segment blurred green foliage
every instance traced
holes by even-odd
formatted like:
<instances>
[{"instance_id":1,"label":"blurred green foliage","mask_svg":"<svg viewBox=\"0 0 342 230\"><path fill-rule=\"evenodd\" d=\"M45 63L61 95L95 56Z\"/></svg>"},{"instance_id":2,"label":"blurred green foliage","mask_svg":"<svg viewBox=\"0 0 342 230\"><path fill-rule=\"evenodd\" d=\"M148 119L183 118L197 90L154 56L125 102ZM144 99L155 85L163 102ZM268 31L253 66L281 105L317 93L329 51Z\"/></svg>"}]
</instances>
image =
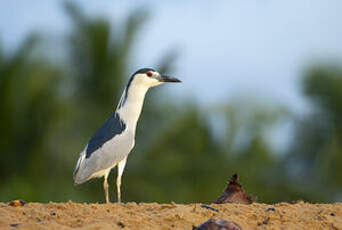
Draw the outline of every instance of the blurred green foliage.
<instances>
[{"instance_id":1,"label":"blurred green foliage","mask_svg":"<svg viewBox=\"0 0 342 230\"><path fill-rule=\"evenodd\" d=\"M313 202L324 202L341 201L342 173L342 70L340 66L314 65L303 75L302 90L313 108L310 113L299 115L283 107L246 103L241 100L215 105L208 109L189 102L172 102L163 90L153 89L148 95L138 128L136 146L129 158L124 175L122 189L124 201L151 202L210 202L216 199L223 190L227 181L233 173L238 173L246 189L257 196L261 202L277 202L288 200L302 199ZM65 3L65 10L71 21L72 29L64 38L62 61L56 61L52 46L50 54L38 52L44 39L33 33L14 51L7 51L4 44L0 44L0 122L1 134L0 200L5 201L19 198L29 201L56 201L103 202L102 180L92 180L83 185L74 187L72 179L72 171L80 152L90 137L114 110L129 75L128 69L132 48L139 35L139 30L149 14L142 10L133 13L118 27L114 27L104 18L92 18L84 14L76 5ZM290 123L295 128L288 134L292 137L284 152L271 146L272 131L285 123ZM153 65L162 72L170 72L178 55L173 51L160 58L161 62ZM110 177L110 185L114 184L115 169ZM114 186L110 186L112 201L115 196Z\"/></svg>"}]
</instances>

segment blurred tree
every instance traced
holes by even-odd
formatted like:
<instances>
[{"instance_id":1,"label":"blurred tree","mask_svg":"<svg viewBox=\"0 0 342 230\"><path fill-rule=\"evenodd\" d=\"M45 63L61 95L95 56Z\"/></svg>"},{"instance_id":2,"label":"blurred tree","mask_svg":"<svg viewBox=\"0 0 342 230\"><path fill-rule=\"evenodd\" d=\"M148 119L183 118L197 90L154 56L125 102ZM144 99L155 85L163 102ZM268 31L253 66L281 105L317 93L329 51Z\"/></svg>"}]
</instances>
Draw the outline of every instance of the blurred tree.
<instances>
[{"instance_id":1,"label":"blurred tree","mask_svg":"<svg viewBox=\"0 0 342 230\"><path fill-rule=\"evenodd\" d=\"M224 156L219 150L212 137L207 120L202 118L201 112L193 105L189 104L184 107L189 108L182 112L175 111L171 113L174 117L168 120L169 124L160 132L156 133L144 157L140 157L139 161L134 161L128 166L127 177L131 182L125 187L129 200L155 201L166 202L174 201L179 202L198 202L202 201L210 202L216 197L215 188L221 189L222 183L222 175L224 175L227 167Z\"/></svg>"},{"instance_id":2,"label":"blurred tree","mask_svg":"<svg viewBox=\"0 0 342 230\"><path fill-rule=\"evenodd\" d=\"M16 191L12 186L11 197L20 194L20 186L23 178L26 178L24 183L36 183L35 177L42 177L41 171L48 171L49 165L45 153L48 149L46 143L48 139L48 133L51 126L56 120L60 110L59 83L61 75L59 70L42 59L32 57L32 53L38 41L38 35L30 35L22 44L18 49L11 54L1 51L0 78L0 127L2 131L0 141L2 148L2 157L0 171L1 184L6 187L6 184L18 184ZM31 163L37 160L45 164L36 164L37 167L31 167ZM0 196L9 195L0 193ZM8 186L9 191L11 186Z\"/></svg>"},{"instance_id":3,"label":"blurred tree","mask_svg":"<svg viewBox=\"0 0 342 230\"><path fill-rule=\"evenodd\" d=\"M296 120L295 138L289 152L288 164L291 171L291 176L296 178L295 182L301 190L307 194L308 199L324 202L330 201L339 200L341 196L342 181L340 179L342 176L342 113L342 68L337 66L326 65L315 65L306 72L303 82L303 90L306 96L313 105L313 111L306 116Z\"/></svg>"},{"instance_id":4,"label":"blurred tree","mask_svg":"<svg viewBox=\"0 0 342 230\"><path fill-rule=\"evenodd\" d=\"M222 106L219 110L220 114L224 117L223 123L225 126L225 134L222 140L222 151L226 153L227 159L230 163L230 174L238 173L246 189L251 193L258 197L258 202L276 202L290 195L289 191L285 191L283 182L286 181L286 174L282 171L281 160L278 150L271 147L270 133L280 124L290 119L290 114L287 108L280 106L269 107L264 104L259 104L254 100L252 104L247 100L240 99L240 100L225 106ZM231 176L227 174L226 176L227 180Z\"/></svg>"},{"instance_id":5,"label":"blurred tree","mask_svg":"<svg viewBox=\"0 0 342 230\"><path fill-rule=\"evenodd\" d=\"M93 104L99 106L107 108L111 108L121 95L122 85L126 82L128 73L129 55L136 38L137 33L147 18L147 14L144 10L140 10L131 14L128 18L127 22L114 30L106 19L100 18L88 18L75 4L66 1L65 8L72 21L74 27L69 40L71 70L75 79L77 90L76 95L78 98L77 102L82 102L87 101L88 106Z\"/></svg>"}]
</instances>

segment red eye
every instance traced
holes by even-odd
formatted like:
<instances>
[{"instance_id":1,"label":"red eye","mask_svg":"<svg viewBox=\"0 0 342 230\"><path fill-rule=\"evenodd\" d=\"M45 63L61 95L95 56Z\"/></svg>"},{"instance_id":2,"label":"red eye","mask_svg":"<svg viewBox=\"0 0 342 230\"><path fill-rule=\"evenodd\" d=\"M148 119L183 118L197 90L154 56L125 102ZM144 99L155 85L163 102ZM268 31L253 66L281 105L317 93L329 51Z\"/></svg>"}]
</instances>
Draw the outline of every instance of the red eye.
<instances>
[{"instance_id":1,"label":"red eye","mask_svg":"<svg viewBox=\"0 0 342 230\"><path fill-rule=\"evenodd\" d=\"M152 72L148 72L145 74L149 77L152 77L153 76Z\"/></svg>"}]
</instances>

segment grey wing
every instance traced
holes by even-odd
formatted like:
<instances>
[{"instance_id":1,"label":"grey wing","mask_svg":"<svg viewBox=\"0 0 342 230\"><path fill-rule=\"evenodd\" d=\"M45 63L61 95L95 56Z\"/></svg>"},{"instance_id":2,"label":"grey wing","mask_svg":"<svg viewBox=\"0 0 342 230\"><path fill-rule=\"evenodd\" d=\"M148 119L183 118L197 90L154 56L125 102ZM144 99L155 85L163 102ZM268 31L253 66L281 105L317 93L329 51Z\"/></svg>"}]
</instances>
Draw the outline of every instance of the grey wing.
<instances>
[{"instance_id":1,"label":"grey wing","mask_svg":"<svg viewBox=\"0 0 342 230\"><path fill-rule=\"evenodd\" d=\"M88 143L88 146L86 150L86 158L89 158L91 155L93 153L100 148L107 142L113 138L115 136L122 133L126 128L126 124L122 121L118 113L114 113L104 124L95 134L90 140Z\"/></svg>"},{"instance_id":2,"label":"grey wing","mask_svg":"<svg viewBox=\"0 0 342 230\"><path fill-rule=\"evenodd\" d=\"M133 147L134 143L134 137L133 133L127 130L124 122L120 119L119 114L114 114L98 131L91 139L85 149L81 154L77 165L75 171L74 179L76 184L82 183L87 180L93 177L102 176L97 174L112 167L117 163L122 160L126 157Z\"/></svg>"}]
</instances>

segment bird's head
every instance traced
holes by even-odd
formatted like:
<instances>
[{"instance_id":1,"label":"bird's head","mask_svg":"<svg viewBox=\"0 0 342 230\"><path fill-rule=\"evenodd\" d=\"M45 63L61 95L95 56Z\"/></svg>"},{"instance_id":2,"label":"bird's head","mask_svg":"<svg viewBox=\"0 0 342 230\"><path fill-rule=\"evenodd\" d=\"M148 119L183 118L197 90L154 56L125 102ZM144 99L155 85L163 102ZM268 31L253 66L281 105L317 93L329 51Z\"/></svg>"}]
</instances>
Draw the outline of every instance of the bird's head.
<instances>
[{"instance_id":1,"label":"bird's head","mask_svg":"<svg viewBox=\"0 0 342 230\"><path fill-rule=\"evenodd\" d=\"M140 85L145 86L148 88L156 86L164 83L171 82L175 83L180 82L181 82L179 79L161 74L155 70L150 68L142 68L144 69L140 69L134 73L131 79L132 83L136 85Z\"/></svg>"}]
</instances>

